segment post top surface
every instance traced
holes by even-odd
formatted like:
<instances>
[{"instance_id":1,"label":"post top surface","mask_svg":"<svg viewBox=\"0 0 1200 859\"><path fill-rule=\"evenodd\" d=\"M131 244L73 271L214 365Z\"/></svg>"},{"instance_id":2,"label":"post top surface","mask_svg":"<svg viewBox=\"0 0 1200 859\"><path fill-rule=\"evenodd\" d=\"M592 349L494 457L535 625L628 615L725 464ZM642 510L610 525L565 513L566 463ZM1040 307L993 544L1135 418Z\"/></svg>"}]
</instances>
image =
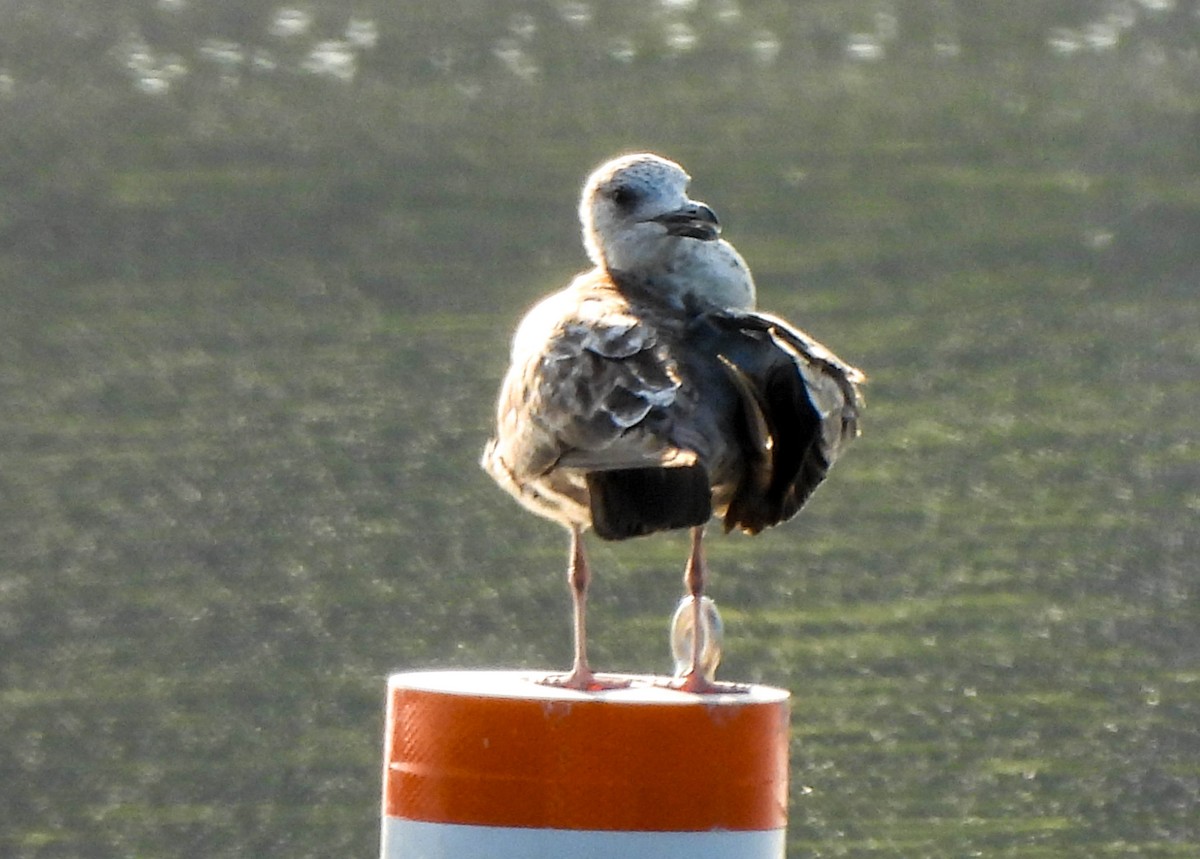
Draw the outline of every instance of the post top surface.
<instances>
[{"instance_id":1,"label":"post top surface","mask_svg":"<svg viewBox=\"0 0 1200 859\"><path fill-rule=\"evenodd\" d=\"M700 694L669 688L673 678L650 675L602 674L600 680L627 683L624 687L594 691L583 691L548 685L540 681L557 673L531 670L436 670L394 673L389 678L389 687L476 697L514 698L552 702L603 702L616 704L685 705L720 706L759 705L786 701L791 694L785 689L754 684L727 683L728 691Z\"/></svg>"}]
</instances>

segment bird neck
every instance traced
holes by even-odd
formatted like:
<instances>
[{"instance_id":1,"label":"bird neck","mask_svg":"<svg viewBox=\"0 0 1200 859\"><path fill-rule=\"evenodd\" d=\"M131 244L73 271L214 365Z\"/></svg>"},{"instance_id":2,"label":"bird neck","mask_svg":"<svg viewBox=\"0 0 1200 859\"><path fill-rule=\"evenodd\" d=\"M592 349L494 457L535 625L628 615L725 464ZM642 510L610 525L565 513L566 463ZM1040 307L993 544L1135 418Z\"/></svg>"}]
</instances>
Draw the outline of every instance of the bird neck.
<instances>
[{"instance_id":1,"label":"bird neck","mask_svg":"<svg viewBox=\"0 0 1200 859\"><path fill-rule=\"evenodd\" d=\"M752 310L755 305L755 290L750 272L735 250L725 242L697 243L688 242L676 253L661 260L654 266L642 266L635 270L619 270L609 265L607 274L621 292L640 301L690 315L715 309L728 310Z\"/></svg>"},{"instance_id":2,"label":"bird neck","mask_svg":"<svg viewBox=\"0 0 1200 859\"><path fill-rule=\"evenodd\" d=\"M635 303L653 306L673 313L689 315L708 309L713 309L712 302L697 295L693 285L671 272L631 272L615 271L610 269L607 274L619 292Z\"/></svg>"}]
</instances>

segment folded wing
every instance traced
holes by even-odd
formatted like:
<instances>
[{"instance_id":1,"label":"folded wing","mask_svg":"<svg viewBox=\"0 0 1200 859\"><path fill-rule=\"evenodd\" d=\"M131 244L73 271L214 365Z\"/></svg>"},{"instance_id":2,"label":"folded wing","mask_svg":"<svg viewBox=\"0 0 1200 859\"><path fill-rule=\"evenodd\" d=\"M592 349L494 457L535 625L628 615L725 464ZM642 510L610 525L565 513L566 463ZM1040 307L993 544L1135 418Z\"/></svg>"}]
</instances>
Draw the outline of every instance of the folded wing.
<instances>
[{"instance_id":1,"label":"folded wing","mask_svg":"<svg viewBox=\"0 0 1200 859\"><path fill-rule=\"evenodd\" d=\"M725 530L740 529L752 534L790 518L798 512L824 478L846 443L858 434L858 416L863 404L858 386L864 379L862 373L839 358L805 333L770 315L745 312L720 312L701 315L693 324L690 338L698 351L716 354L724 374L737 394L737 404L725 443L735 448L713 458L739 461L724 517Z\"/></svg>"},{"instance_id":2,"label":"folded wing","mask_svg":"<svg viewBox=\"0 0 1200 859\"><path fill-rule=\"evenodd\" d=\"M803 332L774 317L753 312L713 310L682 316L644 306L635 308L615 290L584 280L534 309L518 331L512 366L501 391L497 435L485 451L483 465L506 489L534 512L569 525L590 525L602 539L619 539L705 523L716 510L727 528L754 533L793 517L823 480L846 443L857 435L863 375Z\"/></svg>"},{"instance_id":3,"label":"folded wing","mask_svg":"<svg viewBox=\"0 0 1200 859\"><path fill-rule=\"evenodd\" d=\"M596 289L585 282L589 289L568 293L533 312L518 335L513 364L500 395L497 436L486 448L482 465L511 493L537 513L568 524L590 524L602 538L617 539L700 523L711 517L707 477L694 452L671 444L669 428L678 412L682 382L676 361L653 323L629 312L628 303L613 290Z\"/></svg>"}]
</instances>

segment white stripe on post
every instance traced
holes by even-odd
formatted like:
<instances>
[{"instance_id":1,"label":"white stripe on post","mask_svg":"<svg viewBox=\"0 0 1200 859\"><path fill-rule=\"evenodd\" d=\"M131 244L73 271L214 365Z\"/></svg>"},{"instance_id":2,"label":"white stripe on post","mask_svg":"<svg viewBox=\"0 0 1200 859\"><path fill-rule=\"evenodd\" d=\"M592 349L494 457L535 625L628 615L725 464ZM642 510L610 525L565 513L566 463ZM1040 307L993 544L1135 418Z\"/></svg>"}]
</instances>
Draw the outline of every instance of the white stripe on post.
<instances>
[{"instance_id":1,"label":"white stripe on post","mask_svg":"<svg viewBox=\"0 0 1200 859\"><path fill-rule=\"evenodd\" d=\"M658 859L728 859L732 857L775 859L785 854L785 829L742 832L715 831L705 832L626 832L492 827L410 821L399 818L384 818L382 859L401 859L405 857L470 857L474 859L505 859L537 857L568 857L572 859L613 859L617 857L654 857Z\"/></svg>"}]
</instances>

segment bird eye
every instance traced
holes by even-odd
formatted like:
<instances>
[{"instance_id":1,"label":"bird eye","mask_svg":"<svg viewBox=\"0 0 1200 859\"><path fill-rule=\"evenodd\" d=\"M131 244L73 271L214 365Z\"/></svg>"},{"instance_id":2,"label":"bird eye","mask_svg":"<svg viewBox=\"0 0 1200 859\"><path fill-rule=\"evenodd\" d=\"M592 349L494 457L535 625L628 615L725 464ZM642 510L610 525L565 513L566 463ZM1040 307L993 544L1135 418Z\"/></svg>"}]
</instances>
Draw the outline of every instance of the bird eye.
<instances>
[{"instance_id":1,"label":"bird eye","mask_svg":"<svg viewBox=\"0 0 1200 859\"><path fill-rule=\"evenodd\" d=\"M630 208L635 202L637 195L633 190L626 186L622 185L618 185L611 190L610 195L614 204L621 208Z\"/></svg>"}]
</instances>

